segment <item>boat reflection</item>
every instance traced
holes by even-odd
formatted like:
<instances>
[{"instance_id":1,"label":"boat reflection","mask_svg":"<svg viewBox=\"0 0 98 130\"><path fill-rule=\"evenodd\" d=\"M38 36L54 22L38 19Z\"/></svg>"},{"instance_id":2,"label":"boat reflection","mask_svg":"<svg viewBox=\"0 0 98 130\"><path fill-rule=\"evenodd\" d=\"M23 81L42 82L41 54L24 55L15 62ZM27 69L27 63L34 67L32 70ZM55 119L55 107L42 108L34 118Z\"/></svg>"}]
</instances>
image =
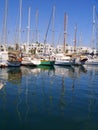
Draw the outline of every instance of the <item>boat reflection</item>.
<instances>
[{"instance_id":1,"label":"boat reflection","mask_svg":"<svg viewBox=\"0 0 98 130\"><path fill-rule=\"evenodd\" d=\"M88 71L84 68L86 67L81 66L73 67L57 67L56 65L55 70L55 75L68 77L73 78L74 76L79 77L82 73L86 73ZM75 76L75 74L76 74L76 75Z\"/></svg>"},{"instance_id":2,"label":"boat reflection","mask_svg":"<svg viewBox=\"0 0 98 130\"><path fill-rule=\"evenodd\" d=\"M0 91L4 86L5 84L1 79L0 84Z\"/></svg>"},{"instance_id":3,"label":"boat reflection","mask_svg":"<svg viewBox=\"0 0 98 130\"><path fill-rule=\"evenodd\" d=\"M36 76L42 72L46 72L46 73L50 74L50 72L53 72L54 74L55 68L52 66L40 66L36 67L28 66L22 66L21 68L23 76L24 75L25 75L29 73L30 74L31 73Z\"/></svg>"},{"instance_id":4,"label":"boat reflection","mask_svg":"<svg viewBox=\"0 0 98 130\"><path fill-rule=\"evenodd\" d=\"M10 121L14 122L14 127L17 119L18 124L16 129L26 129L21 126L18 125L20 124L24 124L22 125L28 124L28 129L33 129L32 123L33 124L36 120L35 128L37 123L38 124L39 120L42 121L42 115L44 120L45 118L46 120L46 116L51 118L50 120L55 116L53 115L57 115L62 118L67 120L68 118L72 118L74 119L78 117L78 116L81 117L81 111L84 115L83 118L85 118L85 115L82 110L85 110L90 119L91 119L96 106L95 101L95 97L97 92L94 91L95 87L89 86L88 83L92 84L89 80L90 75L89 73L89 69L82 66L80 67L57 67L53 68L49 67L26 67L22 66L24 67L14 68L8 68L4 70L5 74L4 75L2 70L0 74L1 74L0 81L1 79L3 73L3 81L7 78L6 88L4 92L0 90L0 98L2 101L1 110L5 109L4 114L5 114L4 121L8 121L8 125L5 127L10 127L8 126L10 122ZM97 84L97 80L98 76L97 75L96 81L93 85ZM13 120L15 118L15 123L12 119L12 116L13 114ZM13 86L8 84L13 83ZM92 68L90 70L93 72ZM6 74L5 78L4 80L4 76ZM15 85L17 87L12 87ZM20 85L17 83L21 83ZM94 80L95 82L95 77Z\"/></svg>"},{"instance_id":5,"label":"boat reflection","mask_svg":"<svg viewBox=\"0 0 98 130\"><path fill-rule=\"evenodd\" d=\"M93 71L98 72L98 66L96 65L91 66L93 65L86 65L84 66L87 70L88 71Z\"/></svg>"},{"instance_id":6,"label":"boat reflection","mask_svg":"<svg viewBox=\"0 0 98 130\"><path fill-rule=\"evenodd\" d=\"M8 82L10 82L14 84L20 84L21 83L22 75L21 69L18 67L9 67L7 71L8 75Z\"/></svg>"},{"instance_id":7,"label":"boat reflection","mask_svg":"<svg viewBox=\"0 0 98 130\"><path fill-rule=\"evenodd\" d=\"M62 76L70 78L75 78L79 77L82 73L86 73L88 70L89 69L82 66L78 67L64 67L54 66L56 67L47 66L31 67L24 66L20 67L11 67L3 69L0 69L0 80L5 80L6 83L7 81L13 83L13 84L17 84L21 83L22 77L27 75L27 77L29 73L30 74L34 76L38 76L40 74L44 74L44 73L51 76L51 75L54 76L52 75L57 76Z\"/></svg>"}]
</instances>

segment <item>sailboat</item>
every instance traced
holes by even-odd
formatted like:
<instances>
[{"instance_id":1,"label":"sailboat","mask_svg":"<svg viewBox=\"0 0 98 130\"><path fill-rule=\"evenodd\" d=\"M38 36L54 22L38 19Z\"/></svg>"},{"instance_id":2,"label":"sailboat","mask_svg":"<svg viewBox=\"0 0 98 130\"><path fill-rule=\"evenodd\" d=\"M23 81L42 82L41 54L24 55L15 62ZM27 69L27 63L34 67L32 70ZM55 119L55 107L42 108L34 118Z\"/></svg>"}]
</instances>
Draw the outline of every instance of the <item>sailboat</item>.
<instances>
[{"instance_id":1,"label":"sailboat","mask_svg":"<svg viewBox=\"0 0 98 130\"><path fill-rule=\"evenodd\" d=\"M8 52L8 57L9 59L7 61L8 68L10 66L15 67L19 67L21 64L21 53L18 51L13 51L15 52L11 51L13 52Z\"/></svg>"},{"instance_id":2,"label":"sailboat","mask_svg":"<svg viewBox=\"0 0 98 130\"><path fill-rule=\"evenodd\" d=\"M39 57L32 58L31 63L32 61L33 65L38 66L54 66L55 62L54 58L50 57L50 55L44 55L44 54L41 56L37 56Z\"/></svg>"},{"instance_id":3,"label":"sailboat","mask_svg":"<svg viewBox=\"0 0 98 130\"><path fill-rule=\"evenodd\" d=\"M83 66L87 60L87 57L81 54L77 54L76 51L76 40L77 28L77 24L76 24L74 29L75 33L74 38L74 50L73 57L74 61L73 65L76 66Z\"/></svg>"},{"instance_id":4,"label":"sailboat","mask_svg":"<svg viewBox=\"0 0 98 130\"><path fill-rule=\"evenodd\" d=\"M27 37L27 43L25 47L26 48L26 52L22 52L21 57L21 65L26 66L33 66L34 65L31 61L32 59L30 55L27 53L29 53L28 48L29 44L29 40L30 26L30 13L31 9L29 6L28 13L28 24ZM22 8L22 1L20 4L20 31L21 29L21 14L22 10L21 12Z\"/></svg>"},{"instance_id":5,"label":"sailboat","mask_svg":"<svg viewBox=\"0 0 98 130\"><path fill-rule=\"evenodd\" d=\"M85 65L98 65L98 55L96 55L94 53L95 34L96 32L95 31L96 28L95 28L95 25L96 25L96 19L95 18L96 15L95 14L96 13L95 6L93 6L93 31L92 31L92 44L93 44L93 47L92 48L93 48L93 51L91 55L89 55L87 57L88 60L85 62ZM98 35L98 30L97 30L97 35ZM97 25L98 26L98 24ZM98 20L98 19L97 19ZM98 21L97 22L98 22ZM98 49L98 48L97 49Z\"/></svg>"},{"instance_id":6,"label":"sailboat","mask_svg":"<svg viewBox=\"0 0 98 130\"><path fill-rule=\"evenodd\" d=\"M65 12L64 17L64 40L63 53L57 54L55 56L55 65L65 66L69 66L73 65L74 61L71 56L66 55L66 35L67 31L66 27L67 23L67 16Z\"/></svg>"},{"instance_id":7,"label":"sailboat","mask_svg":"<svg viewBox=\"0 0 98 130\"><path fill-rule=\"evenodd\" d=\"M74 61L70 56L67 56L62 53L60 54L56 54L56 56L54 57L56 57L55 61L55 65L64 66L69 66L73 65Z\"/></svg>"},{"instance_id":8,"label":"sailboat","mask_svg":"<svg viewBox=\"0 0 98 130\"><path fill-rule=\"evenodd\" d=\"M31 57L28 55L29 51L28 48L29 44L29 40L30 26L30 18L31 8L29 6L28 11L28 23L27 34L27 38L26 51L25 55L22 56L22 65L32 65L31 61Z\"/></svg>"},{"instance_id":9,"label":"sailboat","mask_svg":"<svg viewBox=\"0 0 98 130\"><path fill-rule=\"evenodd\" d=\"M46 39L47 39L48 31L49 30L50 22L51 22L51 16L49 21L47 29L45 34L45 39L44 39L44 53L41 56L39 55L37 56L37 58L33 58L31 62L34 64L38 66L54 66L55 63L55 59L49 54L46 53ZM53 8L54 11L54 8ZM54 12L53 13L54 13ZM53 14L54 15L54 14Z\"/></svg>"}]
</instances>

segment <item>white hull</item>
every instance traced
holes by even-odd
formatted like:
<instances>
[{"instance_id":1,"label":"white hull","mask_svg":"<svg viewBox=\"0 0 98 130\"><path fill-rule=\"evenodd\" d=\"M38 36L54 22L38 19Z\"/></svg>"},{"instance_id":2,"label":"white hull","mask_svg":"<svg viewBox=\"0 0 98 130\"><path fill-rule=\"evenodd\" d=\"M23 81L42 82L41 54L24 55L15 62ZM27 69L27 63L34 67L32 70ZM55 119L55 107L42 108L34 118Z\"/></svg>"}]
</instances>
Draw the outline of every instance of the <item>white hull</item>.
<instances>
[{"instance_id":1,"label":"white hull","mask_svg":"<svg viewBox=\"0 0 98 130\"><path fill-rule=\"evenodd\" d=\"M31 61L23 61L22 60L21 65L28 66L29 66L33 65Z\"/></svg>"},{"instance_id":2,"label":"white hull","mask_svg":"<svg viewBox=\"0 0 98 130\"><path fill-rule=\"evenodd\" d=\"M0 54L0 66L7 66L8 54L8 52L6 51L1 51Z\"/></svg>"},{"instance_id":3,"label":"white hull","mask_svg":"<svg viewBox=\"0 0 98 130\"><path fill-rule=\"evenodd\" d=\"M98 65L98 61L87 61L86 63L85 61L85 65Z\"/></svg>"},{"instance_id":4,"label":"white hull","mask_svg":"<svg viewBox=\"0 0 98 130\"><path fill-rule=\"evenodd\" d=\"M57 60L59 61L55 61L55 65L66 66L70 66L74 63L73 62L69 61L63 61Z\"/></svg>"},{"instance_id":5,"label":"white hull","mask_svg":"<svg viewBox=\"0 0 98 130\"><path fill-rule=\"evenodd\" d=\"M70 56L67 56L61 53L62 54L57 54L55 57L55 65L65 66L69 66L73 65L74 62Z\"/></svg>"},{"instance_id":6,"label":"white hull","mask_svg":"<svg viewBox=\"0 0 98 130\"><path fill-rule=\"evenodd\" d=\"M39 59L33 59L31 60L32 64L33 64L37 66L41 64L41 60Z\"/></svg>"},{"instance_id":7,"label":"white hull","mask_svg":"<svg viewBox=\"0 0 98 130\"><path fill-rule=\"evenodd\" d=\"M98 57L96 57L88 56L88 59L85 63L85 65L98 65Z\"/></svg>"},{"instance_id":8,"label":"white hull","mask_svg":"<svg viewBox=\"0 0 98 130\"><path fill-rule=\"evenodd\" d=\"M22 60L21 65L28 66L34 66L34 65L32 61L31 57L23 57Z\"/></svg>"}]
</instances>

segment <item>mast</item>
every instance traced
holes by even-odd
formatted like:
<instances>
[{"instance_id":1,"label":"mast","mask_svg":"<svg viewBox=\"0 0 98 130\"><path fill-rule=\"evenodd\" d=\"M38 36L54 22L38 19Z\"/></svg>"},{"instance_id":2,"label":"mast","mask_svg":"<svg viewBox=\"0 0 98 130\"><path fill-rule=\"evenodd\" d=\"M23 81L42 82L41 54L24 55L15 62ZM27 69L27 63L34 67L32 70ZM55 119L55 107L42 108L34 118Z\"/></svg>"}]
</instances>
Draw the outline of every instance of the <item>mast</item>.
<instances>
[{"instance_id":1,"label":"mast","mask_svg":"<svg viewBox=\"0 0 98 130\"><path fill-rule=\"evenodd\" d=\"M97 10L95 10L96 12L96 49L98 55L98 14Z\"/></svg>"},{"instance_id":2,"label":"mast","mask_svg":"<svg viewBox=\"0 0 98 130\"><path fill-rule=\"evenodd\" d=\"M46 42L49 29L51 21L52 15L53 14L51 14L47 28L45 35L44 44L44 53L46 53Z\"/></svg>"},{"instance_id":3,"label":"mast","mask_svg":"<svg viewBox=\"0 0 98 130\"><path fill-rule=\"evenodd\" d=\"M63 52L66 53L66 42L67 30L67 14L65 12L64 17L64 43Z\"/></svg>"},{"instance_id":4,"label":"mast","mask_svg":"<svg viewBox=\"0 0 98 130\"><path fill-rule=\"evenodd\" d=\"M93 24L92 37L92 49L94 49L95 37L94 38L95 32L95 6L93 6Z\"/></svg>"},{"instance_id":5,"label":"mast","mask_svg":"<svg viewBox=\"0 0 98 130\"><path fill-rule=\"evenodd\" d=\"M20 5L19 18L19 33L18 31L19 35L19 40L18 38L19 47L20 49L21 39L21 23L22 11L22 0L20 0Z\"/></svg>"},{"instance_id":6,"label":"mast","mask_svg":"<svg viewBox=\"0 0 98 130\"><path fill-rule=\"evenodd\" d=\"M74 52L76 52L76 37L77 29L77 25L76 23L74 30L75 31L74 38Z\"/></svg>"},{"instance_id":7,"label":"mast","mask_svg":"<svg viewBox=\"0 0 98 130\"><path fill-rule=\"evenodd\" d=\"M79 45L80 47L82 44L82 33L80 33Z\"/></svg>"},{"instance_id":8,"label":"mast","mask_svg":"<svg viewBox=\"0 0 98 130\"><path fill-rule=\"evenodd\" d=\"M52 44L54 47L54 23L55 11L55 6L53 6L53 10L52 19Z\"/></svg>"},{"instance_id":9,"label":"mast","mask_svg":"<svg viewBox=\"0 0 98 130\"><path fill-rule=\"evenodd\" d=\"M4 17L3 21L4 19L3 23L2 36L2 44L6 45L7 43L7 18L8 6L8 0L5 0L5 8L4 13Z\"/></svg>"},{"instance_id":10,"label":"mast","mask_svg":"<svg viewBox=\"0 0 98 130\"><path fill-rule=\"evenodd\" d=\"M29 6L28 16L28 20L27 33L27 50L26 48L28 54L29 41L30 39L30 14L31 8Z\"/></svg>"},{"instance_id":11,"label":"mast","mask_svg":"<svg viewBox=\"0 0 98 130\"><path fill-rule=\"evenodd\" d=\"M36 11L36 43L38 43L38 8Z\"/></svg>"}]
</instances>

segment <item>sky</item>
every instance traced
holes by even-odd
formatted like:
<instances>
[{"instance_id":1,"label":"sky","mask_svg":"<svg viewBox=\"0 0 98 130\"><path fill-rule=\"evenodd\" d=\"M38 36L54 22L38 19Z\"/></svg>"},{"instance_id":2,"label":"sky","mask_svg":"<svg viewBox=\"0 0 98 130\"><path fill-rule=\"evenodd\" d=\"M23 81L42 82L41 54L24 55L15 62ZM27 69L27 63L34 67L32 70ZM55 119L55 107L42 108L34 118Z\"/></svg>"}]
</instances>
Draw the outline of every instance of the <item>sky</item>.
<instances>
[{"instance_id":1,"label":"sky","mask_svg":"<svg viewBox=\"0 0 98 130\"><path fill-rule=\"evenodd\" d=\"M30 43L31 41L35 42L36 40L36 24L37 24L38 34L38 41L40 42L44 42L45 38L46 32L48 32L47 35L46 42L51 44L54 43L54 45L61 44L63 44L64 34L64 14L66 13L68 17L67 22L67 32L66 43L67 41L68 45L72 45L74 44L75 26L76 25L77 25L76 42L77 46L81 45L82 46L90 46L91 44L92 31L93 11L93 5L95 5L97 12L98 10L98 0L22 0L22 4L21 31L21 42L25 42L27 41L27 37L28 17L28 11L30 7ZM15 44L16 39L17 35L16 31L19 27L19 14L20 0L8 0L7 22L7 40L9 44ZM5 0L0 0L0 39L2 39L2 31L4 20L4 16ZM54 7L55 7L54 14L54 18L53 23L51 17L51 22L49 22L53 8ZM36 19L36 11L38 11L38 20L37 20ZM54 42L53 42L52 38L54 33ZM52 28L52 23L55 25ZM37 22L35 21L39 21L38 22L38 25ZM49 29L48 27L49 24Z\"/></svg>"}]
</instances>

